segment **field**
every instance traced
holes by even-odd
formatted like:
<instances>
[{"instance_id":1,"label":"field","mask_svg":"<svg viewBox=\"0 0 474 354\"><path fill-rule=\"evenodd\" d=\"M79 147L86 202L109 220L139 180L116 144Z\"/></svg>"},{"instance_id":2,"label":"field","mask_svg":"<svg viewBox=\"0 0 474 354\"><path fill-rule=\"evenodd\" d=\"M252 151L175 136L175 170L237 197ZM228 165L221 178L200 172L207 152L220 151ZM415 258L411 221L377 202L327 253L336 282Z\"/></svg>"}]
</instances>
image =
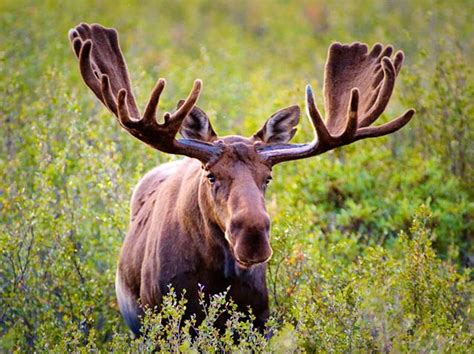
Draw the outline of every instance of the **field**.
<instances>
[{"instance_id":1,"label":"field","mask_svg":"<svg viewBox=\"0 0 474 354\"><path fill-rule=\"evenodd\" d=\"M392 352L473 352L474 180L474 78L473 1L402 0L398 1L200 1L0 1L0 302L0 352L152 351L158 344L163 351ZM201 78L204 84L199 106L207 111L218 134L251 135L278 109L297 103L304 108L304 86L312 84L319 107L323 106L322 86L327 47L334 41L390 44L405 51L406 59L382 123L412 107L418 111L406 128L387 137L362 141L311 159L277 165L267 195L267 206L272 217L272 244L274 252L268 271L272 318L268 325L273 335L269 341L235 313L225 334L219 335L211 325L216 315L234 307L224 296L214 298L207 310L209 315L192 339L179 320L185 305L177 295L166 298L161 314L149 314L145 320L145 337L132 339L118 311L114 287L115 268L120 247L127 229L131 191L142 175L158 164L179 158L154 151L122 131L111 114L98 103L82 81L67 35L69 29L83 21L117 28L141 108L158 76L169 81L159 106L161 112L174 109L176 102L188 93L194 79ZM311 125L303 116L294 142L306 142L312 139Z\"/></svg>"}]
</instances>

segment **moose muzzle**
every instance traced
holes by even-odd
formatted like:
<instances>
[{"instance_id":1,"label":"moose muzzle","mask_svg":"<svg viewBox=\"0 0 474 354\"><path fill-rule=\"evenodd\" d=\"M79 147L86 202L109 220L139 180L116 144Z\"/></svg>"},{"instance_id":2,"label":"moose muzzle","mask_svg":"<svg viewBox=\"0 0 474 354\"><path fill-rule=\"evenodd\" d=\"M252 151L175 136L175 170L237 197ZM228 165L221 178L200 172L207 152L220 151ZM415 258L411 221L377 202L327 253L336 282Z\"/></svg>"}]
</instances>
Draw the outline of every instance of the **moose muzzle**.
<instances>
[{"instance_id":1,"label":"moose muzzle","mask_svg":"<svg viewBox=\"0 0 474 354\"><path fill-rule=\"evenodd\" d=\"M247 268L253 265L268 261L272 255L272 249L270 245L270 239L269 235L270 225L270 217L265 213L260 213L257 215L241 214L232 218L229 224L226 235L228 241L233 250L233 253L238 264L243 267Z\"/></svg>"}]
</instances>

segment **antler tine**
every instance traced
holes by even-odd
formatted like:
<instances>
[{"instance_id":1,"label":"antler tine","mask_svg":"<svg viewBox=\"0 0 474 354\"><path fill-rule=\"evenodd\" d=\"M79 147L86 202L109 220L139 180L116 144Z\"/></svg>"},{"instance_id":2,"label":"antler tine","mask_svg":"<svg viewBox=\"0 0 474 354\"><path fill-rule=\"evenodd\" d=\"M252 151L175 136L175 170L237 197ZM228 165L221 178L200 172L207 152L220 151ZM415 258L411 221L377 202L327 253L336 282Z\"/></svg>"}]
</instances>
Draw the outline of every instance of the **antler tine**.
<instances>
[{"instance_id":1,"label":"antler tine","mask_svg":"<svg viewBox=\"0 0 474 354\"><path fill-rule=\"evenodd\" d=\"M386 107L389 101L395 85L396 71L395 67L391 60L387 57L382 58L382 65L384 76L381 88L379 92L376 100L374 104L365 117L361 121L359 127L366 127L370 125L382 114Z\"/></svg>"},{"instance_id":2,"label":"antler tine","mask_svg":"<svg viewBox=\"0 0 474 354\"><path fill-rule=\"evenodd\" d=\"M194 82L193 88L190 93L182 105L172 114L167 112L165 115L165 120L164 124L169 124L170 128L174 130L176 135L179 130L183 121L186 117L191 111L199 98L202 85L202 81L198 79Z\"/></svg>"},{"instance_id":3,"label":"antler tine","mask_svg":"<svg viewBox=\"0 0 474 354\"><path fill-rule=\"evenodd\" d=\"M128 107L127 100L127 92L125 89L121 89L118 94L117 102L118 108L118 117L119 121L123 127L125 127L127 130L132 128L137 123L142 121L140 120L135 120L131 119ZM136 135L134 134L132 133L132 135ZM130 130L128 131L131 132Z\"/></svg>"},{"instance_id":4,"label":"antler tine","mask_svg":"<svg viewBox=\"0 0 474 354\"><path fill-rule=\"evenodd\" d=\"M403 63L404 61L404 55L403 51L399 50L395 55L394 62L393 62L397 76L400 71Z\"/></svg>"},{"instance_id":5,"label":"antler tine","mask_svg":"<svg viewBox=\"0 0 474 354\"><path fill-rule=\"evenodd\" d=\"M70 42L71 42L73 51L77 58L79 58L79 55L81 47L81 41L77 32L75 29L70 29L68 33L68 35ZM77 42L76 40L77 38Z\"/></svg>"},{"instance_id":6,"label":"antler tine","mask_svg":"<svg viewBox=\"0 0 474 354\"><path fill-rule=\"evenodd\" d=\"M314 99L314 95L311 86L308 84L306 87L306 113L312 124L314 130L317 136L317 139L319 144L324 141L327 142L331 140L331 135L330 135L318 109L317 108Z\"/></svg>"},{"instance_id":7,"label":"antler tine","mask_svg":"<svg viewBox=\"0 0 474 354\"><path fill-rule=\"evenodd\" d=\"M351 91L351 95L347 113L347 117L346 124L345 128L343 132L340 136L334 139L344 141L347 140L351 140L355 136L358 126L358 118L359 96L359 92L358 88L353 88Z\"/></svg>"},{"instance_id":8,"label":"antler tine","mask_svg":"<svg viewBox=\"0 0 474 354\"><path fill-rule=\"evenodd\" d=\"M156 112L160 97L165 87L165 79L159 79L153 89L143 115L140 114L133 95L127 67L120 49L117 32L113 29L108 29L96 24L90 26L83 23L69 31L69 38L74 52L79 60L80 72L86 84L103 104L117 117L120 125L135 137L158 150L169 153L184 155L206 162L213 156L221 150L217 147L201 141L192 141L188 139L175 139L183 121L193 108L198 100L202 85L201 80L196 80L192 90L182 106L172 114L168 113L164 114L164 122L160 125L156 120Z\"/></svg>"},{"instance_id":9,"label":"antler tine","mask_svg":"<svg viewBox=\"0 0 474 354\"><path fill-rule=\"evenodd\" d=\"M147 123L151 121L156 121L156 112L159 102L161 94L163 91L165 87L166 83L165 79L161 78L160 78L155 85L150 96L150 98L146 106L143 118Z\"/></svg>"},{"instance_id":10,"label":"antler tine","mask_svg":"<svg viewBox=\"0 0 474 354\"><path fill-rule=\"evenodd\" d=\"M91 40L87 40L83 42L78 39L73 40L76 44L80 42L81 46L79 54L79 59L80 71L85 83L94 93L102 102L102 94L98 78L94 72L92 68L92 64L90 56L93 44Z\"/></svg>"},{"instance_id":11,"label":"antler tine","mask_svg":"<svg viewBox=\"0 0 474 354\"><path fill-rule=\"evenodd\" d=\"M112 113L117 116L118 115L116 99L111 89L110 82L108 75L104 74L101 79L101 89L103 101Z\"/></svg>"},{"instance_id":12,"label":"antler tine","mask_svg":"<svg viewBox=\"0 0 474 354\"><path fill-rule=\"evenodd\" d=\"M404 126L409 122L416 112L415 109L409 109L402 115L385 124L379 126L359 128L355 136L355 140L360 140L360 139L377 137L387 135L396 132Z\"/></svg>"}]
</instances>

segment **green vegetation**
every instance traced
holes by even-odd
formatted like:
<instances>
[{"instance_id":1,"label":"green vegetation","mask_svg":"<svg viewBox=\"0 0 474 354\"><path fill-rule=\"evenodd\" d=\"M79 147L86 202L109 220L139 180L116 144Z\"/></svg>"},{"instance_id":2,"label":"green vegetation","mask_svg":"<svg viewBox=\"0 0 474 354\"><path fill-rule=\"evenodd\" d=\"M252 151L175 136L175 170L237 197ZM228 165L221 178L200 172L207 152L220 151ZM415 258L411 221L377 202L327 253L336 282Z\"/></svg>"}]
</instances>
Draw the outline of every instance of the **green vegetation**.
<instances>
[{"instance_id":1,"label":"green vegetation","mask_svg":"<svg viewBox=\"0 0 474 354\"><path fill-rule=\"evenodd\" d=\"M151 351L158 342L164 351L224 351L392 352L473 352L474 322L472 311L473 288L471 268L474 256L473 235L474 94L472 22L474 2L468 0L336 1L197 1L22 1L4 0L0 2L0 316L0 351L52 352L105 350L130 351ZM327 48L332 41L386 42L404 50L407 58L383 122L410 107L418 109L415 118L406 128L390 137L361 142L309 160L277 166L266 203L273 218L272 242L275 252L268 275L273 312L269 327L274 336L268 342L234 311L227 332L219 337L212 327L213 316L234 306L217 295L208 309L209 316L193 341L185 330L196 324L177 325L185 305L177 295L167 298L161 314L149 314L144 322L148 336L132 341L118 311L114 291L115 264L128 221L128 203L133 186L146 171L159 163L178 158L158 153L127 135L82 83L67 37L67 30L83 20L118 28L139 101L143 105L157 77L164 76L169 82L159 109L169 110L188 93L195 78L202 78L205 87L199 105L208 112L218 133L251 135L277 109L294 104L303 105L305 83L312 84L322 107L322 80ZM308 141L313 133L305 120L294 141ZM242 339L240 344L234 344L235 335Z\"/></svg>"}]
</instances>

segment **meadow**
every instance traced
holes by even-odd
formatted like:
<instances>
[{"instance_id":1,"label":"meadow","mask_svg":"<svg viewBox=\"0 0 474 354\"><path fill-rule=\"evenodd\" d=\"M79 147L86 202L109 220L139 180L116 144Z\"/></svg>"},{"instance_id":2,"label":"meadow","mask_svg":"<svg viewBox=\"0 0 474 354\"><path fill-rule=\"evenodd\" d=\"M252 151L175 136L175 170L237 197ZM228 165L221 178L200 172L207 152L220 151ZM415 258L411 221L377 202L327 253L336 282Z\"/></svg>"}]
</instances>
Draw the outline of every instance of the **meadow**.
<instances>
[{"instance_id":1,"label":"meadow","mask_svg":"<svg viewBox=\"0 0 474 354\"><path fill-rule=\"evenodd\" d=\"M474 77L473 2L468 0L332 1L208 1L204 0L152 1L1 1L0 11L0 352L29 352L152 351L157 345L166 352L260 351L271 352L473 352L474 180ZM158 77L166 77L168 84L159 106L161 112L173 110L177 101L187 94L195 78L204 80L199 106L207 111L218 134L252 135L275 110L294 104L304 107L304 86L312 84L319 107L323 107L322 85L327 48L334 41L390 44L405 51L406 59L382 122L412 107L418 111L412 121L399 132L383 138L362 141L310 159L277 165L266 197L272 221L272 244L274 251L268 274L272 314L267 328L273 335L269 341L245 321L223 294L205 305L209 317L200 325L180 322L185 304L175 293L166 298L160 314L147 313L143 337L132 339L118 310L114 287L115 266L128 223L130 192L143 174L158 164L179 158L154 151L122 131L111 114L98 103L82 81L67 35L69 29L82 21L117 28L141 108ZM217 334L211 323L223 310L234 313L224 334ZM306 142L312 139L311 125L303 116L294 142ZM190 338L188 328L195 327L197 337Z\"/></svg>"}]
</instances>

